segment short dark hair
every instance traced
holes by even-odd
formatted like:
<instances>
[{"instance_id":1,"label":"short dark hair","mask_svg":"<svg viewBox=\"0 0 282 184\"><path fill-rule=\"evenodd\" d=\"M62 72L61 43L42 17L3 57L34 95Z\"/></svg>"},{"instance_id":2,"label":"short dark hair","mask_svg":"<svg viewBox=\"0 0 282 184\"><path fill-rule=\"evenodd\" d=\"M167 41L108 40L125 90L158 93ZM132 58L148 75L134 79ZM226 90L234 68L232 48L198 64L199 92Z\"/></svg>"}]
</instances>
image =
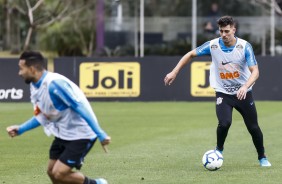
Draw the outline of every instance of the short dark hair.
<instances>
[{"instance_id":1,"label":"short dark hair","mask_svg":"<svg viewBox=\"0 0 282 184\"><path fill-rule=\"evenodd\" d=\"M21 60L25 60L25 63L28 67L33 66L38 70L41 71L45 69L46 67L45 60L41 53L36 51L25 51L21 54L20 59Z\"/></svg>"},{"instance_id":2,"label":"short dark hair","mask_svg":"<svg viewBox=\"0 0 282 184\"><path fill-rule=\"evenodd\" d=\"M217 20L217 23L220 28L221 27L225 27L229 25L232 26L236 26L236 22L234 20L231 16L224 16L220 18Z\"/></svg>"}]
</instances>

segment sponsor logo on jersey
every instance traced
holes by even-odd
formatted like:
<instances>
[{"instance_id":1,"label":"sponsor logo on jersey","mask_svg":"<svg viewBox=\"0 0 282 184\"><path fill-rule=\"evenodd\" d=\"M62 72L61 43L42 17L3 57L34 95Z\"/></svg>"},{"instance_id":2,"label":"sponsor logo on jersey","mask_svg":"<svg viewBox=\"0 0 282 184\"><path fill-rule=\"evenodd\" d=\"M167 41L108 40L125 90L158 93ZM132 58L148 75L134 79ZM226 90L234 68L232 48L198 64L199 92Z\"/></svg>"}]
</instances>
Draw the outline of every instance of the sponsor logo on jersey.
<instances>
[{"instance_id":1,"label":"sponsor logo on jersey","mask_svg":"<svg viewBox=\"0 0 282 184\"><path fill-rule=\"evenodd\" d=\"M225 61L227 62L221 61L223 62L219 63L219 75L220 75L219 77L224 80L227 79L227 80L231 79L235 79L240 77L240 71L239 73L240 67L240 65L232 62L233 61Z\"/></svg>"},{"instance_id":2,"label":"sponsor logo on jersey","mask_svg":"<svg viewBox=\"0 0 282 184\"><path fill-rule=\"evenodd\" d=\"M235 47L238 49L243 49L243 46L240 44L239 44Z\"/></svg>"},{"instance_id":3,"label":"sponsor logo on jersey","mask_svg":"<svg viewBox=\"0 0 282 184\"><path fill-rule=\"evenodd\" d=\"M220 64L225 65L231 63L232 63L232 61L226 62L221 61L223 62Z\"/></svg>"},{"instance_id":4,"label":"sponsor logo on jersey","mask_svg":"<svg viewBox=\"0 0 282 184\"><path fill-rule=\"evenodd\" d=\"M237 71L233 72L220 72L220 78L223 79L232 79L239 78L240 77L240 73Z\"/></svg>"},{"instance_id":5,"label":"sponsor logo on jersey","mask_svg":"<svg viewBox=\"0 0 282 184\"><path fill-rule=\"evenodd\" d=\"M241 84L237 83L239 84L233 84L227 85L229 84L223 84L224 89L228 92L231 93L235 92L239 90L241 86Z\"/></svg>"},{"instance_id":6,"label":"sponsor logo on jersey","mask_svg":"<svg viewBox=\"0 0 282 184\"><path fill-rule=\"evenodd\" d=\"M218 48L218 46L213 44L212 46L211 44L211 49L214 50Z\"/></svg>"},{"instance_id":7,"label":"sponsor logo on jersey","mask_svg":"<svg viewBox=\"0 0 282 184\"><path fill-rule=\"evenodd\" d=\"M36 116L41 113L41 112L40 108L36 105L34 109L34 115Z\"/></svg>"}]
</instances>

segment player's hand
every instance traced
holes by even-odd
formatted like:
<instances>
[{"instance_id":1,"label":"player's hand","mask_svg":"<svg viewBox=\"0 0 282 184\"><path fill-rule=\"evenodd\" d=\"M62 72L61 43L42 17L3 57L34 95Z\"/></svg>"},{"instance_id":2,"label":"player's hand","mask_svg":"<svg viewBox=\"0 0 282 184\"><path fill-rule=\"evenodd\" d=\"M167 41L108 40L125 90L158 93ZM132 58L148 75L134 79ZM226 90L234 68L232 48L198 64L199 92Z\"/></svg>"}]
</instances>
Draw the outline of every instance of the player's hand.
<instances>
[{"instance_id":1,"label":"player's hand","mask_svg":"<svg viewBox=\"0 0 282 184\"><path fill-rule=\"evenodd\" d=\"M237 98L240 100L242 100L246 98L246 96L248 88L244 85L242 86L241 86L239 90L237 92Z\"/></svg>"},{"instance_id":2,"label":"player's hand","mask_svg":"<svg viewBox=\"0 0 282 184\"><path fill-rule=\"evenodd\" d=\"M166 86L169 85L171 85L172 84L176 77L176 76L175 72L171 72L169 73L168 73L164 79L164 82Z\"/></svg>"},{"instance_id":3,"label":"player's hand","mask_svg":"<svg viewBox=\"0 0 282 184\"><path fill-rule=\"evenodd\" d=\"M6 128L7 131L10 137L14 137L18 135L19 126L17 125L12 125L14 126L10 126Z\"/></svg>"},{"instance_id":4,"label":"player's hand","mask_svg":"<svg viewBox=\"0 0 282 184\"><path fill-rule=\"evenodd\" d=\"M109 145L111 141L111 137L107 136L102 142L101 140L101 144L103 149L107 154L108 152L107 145Z\"/></svg>"}]
</instances>

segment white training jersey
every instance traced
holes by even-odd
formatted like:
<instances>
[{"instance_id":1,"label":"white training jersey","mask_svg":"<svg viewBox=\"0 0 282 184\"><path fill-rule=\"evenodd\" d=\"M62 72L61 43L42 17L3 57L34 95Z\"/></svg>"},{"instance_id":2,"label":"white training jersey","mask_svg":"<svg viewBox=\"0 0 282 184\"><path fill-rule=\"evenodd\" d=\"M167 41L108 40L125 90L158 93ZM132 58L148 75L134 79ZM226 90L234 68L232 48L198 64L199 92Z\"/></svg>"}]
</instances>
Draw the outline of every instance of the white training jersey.
<instances>
[{"instance_id":1,"label":"white training jersey","mask_svg":"<svg viewBox=\"0 0 282 184\"><path fill-rule=\"evenodd\" d=\"M210 68L210 86L215 89L216 92L221 92L226 94L235 95L241 86L245 84L249 78L251 74L249 67L250 66L256 65L256 61L253 54L253 51L249 43L242 39L236 38L237 40L235 46L228 50L228 47L224 52L222 48L225 47L221 42L222 42L221 38L217 38L212 40L197 48L197 55L205 55L210 54L212 58L212 62ZM252 88L252 85L248 90L249 92Z\"/></svg>"},{"instance_id":2,"label":"white training jersey","mask_svg":"<svg viewBox=\"0 0 282 184\"><path fill-rule=\"evenodd\" d=\"M38 122L43 126L46 134L49 135L53 135L64 140L92 139L98 137L91 128L88 123L79 113L75 112L73 108L70 108L71 105L67 105L68 107L64 104L73 103L72 100L76 103L81 104L92 121L96 121L93 123L97 123L96 117L90 105L82 91L71 81L62 75L50 72L46 72L46 74L42 80L39 86L30 85L31 89L31 101L34 107L35 117ZM62 96L59 92L63 90L69 95L68 98L60 98L60 94ZM54 81L59 81L57 86L64 85L60 87L50 87L50 84ZM63 104L58 101L65 99ZM60 81L64 81L61 84ZM67 99L73 99L68 101Z\"/></svg>"}]
</instances>

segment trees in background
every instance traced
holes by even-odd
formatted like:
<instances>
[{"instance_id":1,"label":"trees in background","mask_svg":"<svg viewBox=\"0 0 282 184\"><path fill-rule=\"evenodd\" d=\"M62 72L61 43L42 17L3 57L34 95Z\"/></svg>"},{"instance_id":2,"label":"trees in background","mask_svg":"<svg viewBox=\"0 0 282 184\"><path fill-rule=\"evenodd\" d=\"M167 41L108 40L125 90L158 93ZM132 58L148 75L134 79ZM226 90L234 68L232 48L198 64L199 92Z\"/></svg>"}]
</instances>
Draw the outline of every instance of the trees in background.
<instances>
[{"instance_id":1,"label":"trees in background","mask_svg":"<svg viewBox=\"0 0 282 184\"><path fill-rule=\"evenodd\" d=\"M65 0L70 3L66 11L66 15L61 17L59 21L55 21L51 24L45 26L45 28L40 30L40 35L39 39L41 47L47 50L56 51L60 55L71 56L78 55L76 56L88 55L92 55L94 47L95 37L95 1L88 0L86 1L78 1L72 0L72 2ZM64 6L64 2L62 5Z\"/></svg>"},{"instance_id":2,"label":"trees in background","mask_svg":"<svg viewBox=\"0 0 282 184\"><path fill-rule=\"evenodd\" d=\"M17 52L28 49L42 49L56 52L60 55L70 56L77 55L84 55L89 56L93 55L96 47L96 27L95 23L97 16L95 9L97 0L6 0L0 0L0 34L0 49L9 50L13 52ZM208 1L204 0L197 0L198 10L198 16L207 16L211 3L215 2L219 4L222 14L227 14L235 16L246 16L259 15L268 7L270 0L252 0L248 1L242 0L235 0L231 1L219 0ZM187 17L191 16L191 4L192 0L177 0L173 1L163 0L145 0L145 16L149 17L156 16L183 16ZM124 13L129 17L134 17L139 10L139 1L125 0L104 0L105 8L104 13L106 17L111 17L114 13L113 5L117 2L122 3L124 8ZM276 0L276 12L281 15L281 8L282 0ZM240 5L244 2L244 6Z\"/></svg>"},{"instance_id":3,"label":"trees in background","mask_svg":"<svg viewBox=\"0 0 282 184\"><path fill-rule=\"evenodd\" d=\"M92 50L93 46L88 42L93 42L95 29L94 29L93 25L95 25L95 16L93 16L95 1L89 0L78 1L74 0L59 0L55 1L51 0L1 0L0 2L3 6L2 16L5 21L5 26L2 27L2 31L4 36L3 45L3 49L17 51L30 49L34 46L43 46L46 50L57 51L61 54L79 54L78 50L82 47L81 52ZM40 41L39 44L36 42Z\"/></svg>"}]
</instances>

